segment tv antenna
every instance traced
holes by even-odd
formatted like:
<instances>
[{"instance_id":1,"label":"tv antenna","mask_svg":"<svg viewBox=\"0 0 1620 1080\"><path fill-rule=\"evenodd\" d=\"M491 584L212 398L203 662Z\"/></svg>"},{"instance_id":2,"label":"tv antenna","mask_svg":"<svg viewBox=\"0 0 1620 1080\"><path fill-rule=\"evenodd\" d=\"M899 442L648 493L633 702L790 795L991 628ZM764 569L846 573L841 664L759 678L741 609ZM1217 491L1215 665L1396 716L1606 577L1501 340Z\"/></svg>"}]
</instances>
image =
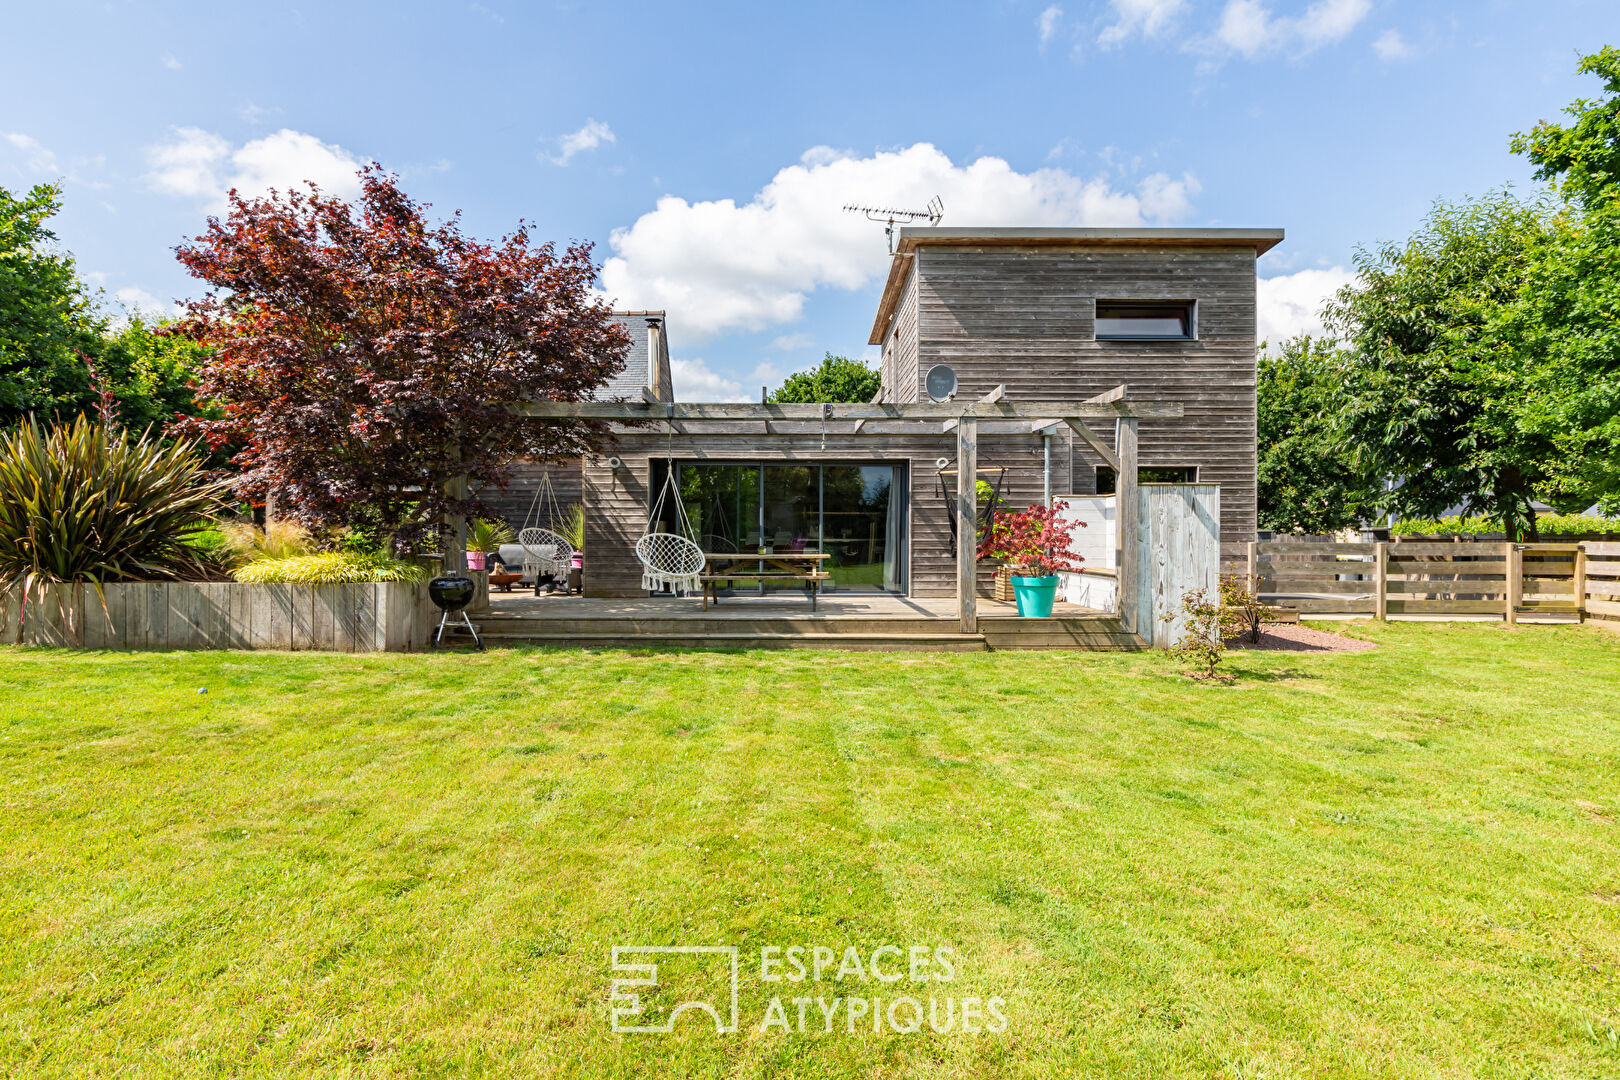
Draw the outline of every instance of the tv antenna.
<instances>
[{"instance_id":1,"label":"tv antenna","mask_svg":"<svg viewBox=\"0 0 1620 1080\"><path fill-rule=\"evenodd\" d=\"M862 213L868 220L885 223L890 255L894 253L894 230L897 222L910 222L925 220L931 225L937 225L942 219L944 210L941 198L936 195L926 205L925 210L915 210L847 204L842 208L848 212Z\"/></svg>"}]
</instances>

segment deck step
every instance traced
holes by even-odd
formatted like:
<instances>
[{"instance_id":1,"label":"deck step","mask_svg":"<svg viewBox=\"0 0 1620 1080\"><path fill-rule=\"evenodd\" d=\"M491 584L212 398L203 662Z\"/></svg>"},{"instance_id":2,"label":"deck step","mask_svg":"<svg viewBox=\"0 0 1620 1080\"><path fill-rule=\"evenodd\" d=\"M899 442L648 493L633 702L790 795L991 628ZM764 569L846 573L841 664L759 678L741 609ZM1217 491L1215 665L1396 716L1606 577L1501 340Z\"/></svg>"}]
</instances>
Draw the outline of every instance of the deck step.
<instances>
[{"instance_id":1,"label":"deck step","mask_svg":"<svg viewBox=\"0 0 1620 1080\"><path fill-rule=\"evenodd\" d=\"M483 639L491 645L531 644L571 647L626 648L669 646L697 648L818 648L860 651L942 651L983 652L989 648L983 634L909 633L767 633L694 631L678 633L553 633L534 630L503 629L492 631L480 628Z\"/></svg>"}]
</instances>

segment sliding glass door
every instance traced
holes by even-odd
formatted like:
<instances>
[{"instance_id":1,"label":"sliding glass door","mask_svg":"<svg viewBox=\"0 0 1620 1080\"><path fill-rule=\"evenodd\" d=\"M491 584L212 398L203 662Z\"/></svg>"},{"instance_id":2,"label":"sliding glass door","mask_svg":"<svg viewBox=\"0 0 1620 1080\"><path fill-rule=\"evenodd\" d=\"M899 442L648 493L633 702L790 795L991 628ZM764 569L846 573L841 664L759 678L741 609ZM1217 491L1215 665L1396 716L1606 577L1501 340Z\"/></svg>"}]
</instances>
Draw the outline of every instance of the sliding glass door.
<instances>
[{"instance_id":1,"label":"sliding glass door","mask_svg":"<svg viewBox=\"0 0 1620 1080\"><path fill-rule=\"evenodd\" d=\"M855 463L807 464L716 464L687 462L678 464L678 482L683 502L705 552L821 552L831 556L822 564L832 577L826 585L834 590L905 591L906 472L903 466ZM736 591L759 591L761 583L738 579Z\"/></svg>"}]
</instances>

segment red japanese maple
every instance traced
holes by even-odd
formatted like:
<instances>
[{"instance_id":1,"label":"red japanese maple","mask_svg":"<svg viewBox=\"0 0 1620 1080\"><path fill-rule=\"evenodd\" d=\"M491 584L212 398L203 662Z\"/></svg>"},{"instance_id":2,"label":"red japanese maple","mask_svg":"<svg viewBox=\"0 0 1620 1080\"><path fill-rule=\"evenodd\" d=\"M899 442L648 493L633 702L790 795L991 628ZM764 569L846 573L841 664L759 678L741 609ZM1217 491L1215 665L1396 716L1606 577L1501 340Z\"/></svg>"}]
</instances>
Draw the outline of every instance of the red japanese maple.
<instances>
[{"instance_id":1,"label":"red japanese maple","mask_svg":"<svg viewBox=\"0 0 1620 1080\"><path fill-rule=\"evenodd\" d=\"M457 217L435 225L376 163L360 171L363 191L354 205L322 194L317 187L246 200L233 191L226 220L210 217L206 233L175 249L182 264L211 287L174 329L213 349L201 370L198 391L223 406L223 419L184 421L185 429L203 434L214 448L239 445L237 492L253 501L274 497L277 512L314 528L348 525L393 537L399 547L431 537L447 513L486 514L476 492L506 483L510 462L521 455L556 461L594 448L604 428L584 420L538 423L515 417L503 403L523 399L581 401L622 368L629 340L592 289L597 273L589 244L574 244L559 255L552 243L532 245L525 224L495 244L464 237ZM446 486L465 473L473 497L453 498Z\"/></svg>"},{"instance_id":2,"label":"red japanese maple","mask_svg":"<svg viewBox=\"0 0 1620 1080\"><path fill-rule=\"evenodd\" d=\"M1083 559L1071 550L1074 529L1085 527L1085 522L1060 518L1058 511L1066 508L1068 504L1060 502L1051 507L1032 505L1027 511L995 514L991 526L979 545L978 558L996 558L1005 561L1017 576L1047 577L1062 571L1077 571Z\"/></svg>"}]
</instances>

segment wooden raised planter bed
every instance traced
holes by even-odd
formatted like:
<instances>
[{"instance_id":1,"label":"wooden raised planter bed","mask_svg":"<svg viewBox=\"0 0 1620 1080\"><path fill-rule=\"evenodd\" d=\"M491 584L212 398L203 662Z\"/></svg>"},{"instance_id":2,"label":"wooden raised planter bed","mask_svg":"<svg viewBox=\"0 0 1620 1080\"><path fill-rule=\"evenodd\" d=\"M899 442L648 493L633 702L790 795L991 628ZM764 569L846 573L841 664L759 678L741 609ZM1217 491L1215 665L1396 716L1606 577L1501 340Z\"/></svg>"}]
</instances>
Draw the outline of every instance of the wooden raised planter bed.
<instances>
[{"instance_id":1,"label":"wooden raised planter bed","mask_svg":"<svg viewBox=\"0 0 1620 1080\"><path fill-rule=\"evenodd\" d=\"M317 585L159 582L109 584L103 587L104 603L90 584L38 586L19 616L20 585L0 593L0 643L112 649L257 649L353 652L415 651L429 644L437 613L422 583L377 583Z\"/></svg>"}]
</instances>

